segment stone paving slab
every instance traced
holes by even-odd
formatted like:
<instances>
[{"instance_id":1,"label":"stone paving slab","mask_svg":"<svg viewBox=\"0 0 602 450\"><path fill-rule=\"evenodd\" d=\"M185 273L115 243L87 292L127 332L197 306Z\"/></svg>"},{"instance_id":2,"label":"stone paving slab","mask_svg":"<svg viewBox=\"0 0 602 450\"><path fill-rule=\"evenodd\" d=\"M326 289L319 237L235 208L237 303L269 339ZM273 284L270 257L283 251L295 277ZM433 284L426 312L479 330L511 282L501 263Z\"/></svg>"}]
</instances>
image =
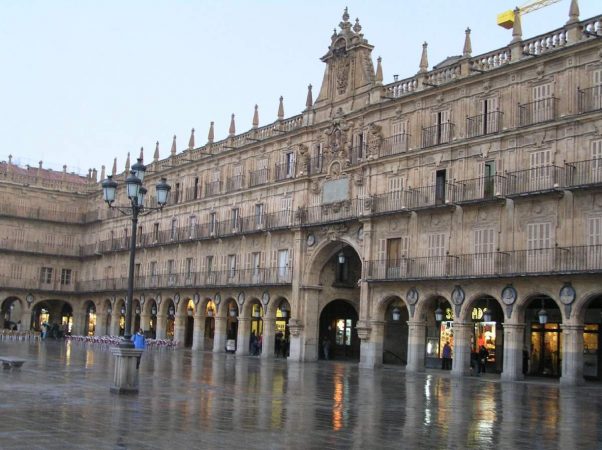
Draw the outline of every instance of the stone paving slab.
<instances>
[{"instance_id":1,"label":"stone paving slab","mask_svg":"<svg viewBox=\"0 0 602 450\"><path fill-rule=\"evenodd\" d=\"M0 371L0 448L13 449L333 449L437 448L580 449L602 448L602 388L598 383L576 388L559 387L556 382L501 383L497 377L455 378L444 372L410 375L401 369L363 370L351 363L325 362L302 364L280 360L266 361L258 358L182 350L155 350L144 352L140 369L140 393L135 396L119 396L109 392L114 362L108 348L89 344L54 342L2 342L0 353L28 360L20 370Z\"/></svg>"}]
</instances>

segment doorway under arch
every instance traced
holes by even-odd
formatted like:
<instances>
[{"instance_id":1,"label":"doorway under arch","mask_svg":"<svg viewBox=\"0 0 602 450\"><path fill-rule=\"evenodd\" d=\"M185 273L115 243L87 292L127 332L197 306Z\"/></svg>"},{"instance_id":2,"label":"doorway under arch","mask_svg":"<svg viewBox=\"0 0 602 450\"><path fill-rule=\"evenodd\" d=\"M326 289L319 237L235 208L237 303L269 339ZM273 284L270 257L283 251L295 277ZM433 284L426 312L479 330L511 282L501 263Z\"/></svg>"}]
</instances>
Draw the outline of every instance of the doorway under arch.
<instances>
[{"instance_id":1,"label":"doorway under arch","mask_svg":"<svg viewBox=\"0 0 602 450\"><path fill-rule=\"evenodd\" d=\"M389 302L386 309L384 318L385 324L384 331L383 354L383 364L407 365L408 326L407 322L409 319L409 314L407 308L401 299L393 297Z\"/></svg>"},{"instance_id":2,"label":"doorway under arch","mask_svg":"<svg viewBox=\"0 0 602 450\"><path fill-rule=\"evenodd\" d=\"M558 378L561 376L562 344L562 314L558 305L550 296L540 295L530 299L525 310L525 323L527 324L526 345L529 357L527 371L528 375Z\"/></svg>"},{"instance_id":3,"label":"doorway under arch","mask_svg":"<svg viewBox=\"0 0 602 450\"><path fill-rule=\"evenodd\" d=\"M354 306L346 300L332 300L322 311L320 317L320 328L319 337L320 347L319 351L320 359L327 359L359 361L360 351L360 341L356 329L358 318L358 314Z\"/></svg>"}]
</instances>

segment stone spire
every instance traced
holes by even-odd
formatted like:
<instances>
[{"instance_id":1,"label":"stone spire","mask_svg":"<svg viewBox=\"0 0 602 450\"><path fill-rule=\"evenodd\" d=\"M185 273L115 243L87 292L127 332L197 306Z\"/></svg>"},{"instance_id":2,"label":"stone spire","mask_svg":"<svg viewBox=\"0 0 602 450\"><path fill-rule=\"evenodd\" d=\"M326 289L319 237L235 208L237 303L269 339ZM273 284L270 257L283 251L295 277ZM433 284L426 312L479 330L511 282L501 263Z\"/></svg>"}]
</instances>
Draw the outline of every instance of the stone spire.
<instances>
[{"instance_id":1,"label":"stone spire","mask_svg":"<svg viewBox=\"0 0 602 450\"><path fill-rule=\"evenodd\" d=\"M465 31L465 38L463 50L463 56L466 57L470 57L472 52L471 39L470 32L471 34L471 30L468 26Z\"/></svg>"},{"instance_id":2,"label":"stone spire","mask_svg":"<svg viewBox=\"0 0 602 450\"><path fill-rule=\"evenodd\" d=\"M141 146L139 157L139 159L144 160L144 153L143 146Z\"/></svg>"},{"instance_id":3,"label":"stone spire","mask_svg":"<svg viewBox=\"0 0 602 450\"><path fill-rule=\"evenodd\" d=\"M210 122L210 126L208 134L208 143L210 143L210 144L214 142L214 121Z\"/></svg>"},{"instance_id":4,"label":"stone spire","mask_svg":"<svg viewBox=\"0 0 602 450\"><path fill-rule=\"evenodd\" d=\"M258 109L258 105L256 104L254 108L254 112L252 122L252 128L254 129L258 128L259 120Z\"/></svg>"},{"instance_id":5,"label":"stone spire","mask_svg":"<svg viewBox=\"0 0 602 450\"><path fill-rule=\"evenodd\" d=\"M579 9L578 0L571 0L571 2L569 10L569 20L567 21L567 25L570 24L575 23L579 21L580 10Z\"/></svg>"},{"instance_id":6,"label":"stone spire","mask_svg":"<svg viewBox=\"0 0 602 450\"><path fill-rule=\"evenodd\" d=\"M155 153L154 151L153 160L154 162L158 162L159 158L159 141L157 141L156 144Z\"/></svg>"},{"instance_id":7,"label":"stone spire","mask_svg":"<svg viewBox=\"0 0 602 450\"><path fill-rule=\"evenodd\" d=\"M112 175L115 176L117 172L117 158L114 158L114 163L112 169Z\"/></svg>"},{"instance_id":8,"label":"stone spire","mask_svg":"<svg viewBox=\"0 0 602 450\"><path fill-rule=\"evenodd\" d=\"M92 170L92 178L94 182L97 182L98 181L97 176L98 175L97 170L98 169L94 168Z\"/></svg>"},{"instance_id":9,"label":"stone spire","mask_svg":"<svg viewBox=\"0 0 602 450\"><path fill-rule=\"evenodd\" d=\"M382 57L381 59L380 55L377 59L377 65L375 79L377 85L381 85L383 81L382 61Z\"/></svg>"},{"instance_id":10,"label":"stone spire","mask_svg":"<svg viewBox=\"0 0 602 450\"><path fill-rule=\"evenodd\" d=\"M283 100L283 96L280 96L279 100L279 104L277 116L278 116L278 120L283 120L284 118L284 111Z\"/></svg>"},{"instance_id":11,"label":"stone spire","mask_svg":"<svg viewBox=\"0 0 602 450\"><path fill-rule=\"evenodd\" d=\"M512 39L511 43L521 42L522 38L522 29L520 11L518 7L514 9L514 22L513 26Z\"/></svg>"},{"instance_id":12,"label":"stone spire","mask_svg":"<svg viewBox=\"0 0 602 450\"><path fill-rule=\"evenodd\" d=\"M105 165L102 165L101 168L101 172L100 179L101 181L105 179Z\"/></svg>"},{"instance_id":13,"label":"stone spire","mask_svg":"<svg viewBox=\"0 0 602 450\"><path fill-rule=\"evenodd\" d=\"M130 170L130 152L128 152L127 155L125 166L125 170L126 176L129 174Z\"/></svg>"},{"instance_id":14,"label":"stone spire","mask_svg":"<svg viewBox=\"0 0 602 450\"><path fill-rule=\"evenodd\" d=\"M236 132L235 121L235 114L232 114L231 116L231 120L229 128L229 137L231 137L235 136Z\"/></svg>"},{"instance_id":15,"label":"stone spire","mask_svg":"<svg viewBox=\"0 0 602 450\"><path fill-rule=\"evenodd\" d=\"M173 138L171 149L171 156L175 156L177 152L176 139L176 135L174 135Z\"/></svg>"},{"instance_id":16,"label":"stone spire","mask_svg":"<svg viewBox=\"0 0 602 450\"><path fill-rule=\"evenodd\" d=\"M352 29L353 29L354 32L358 34L361 32L362 28L359 22L359 18L356 18L355 23L355 24Z\"/></svg>"},{"instance_id":17,"label":"stone spire","mask_svg":"<svg viewBox=\"0 0 602 450\"><path fill-rule=\"evenodd\" d=\"M194 149L195 145L195 141L194 134L195 130L193 127L191 130L191 134L188 145L188 149L190 150Z\"/></svg>"},{"instance_id":18,"label":"stone spire","mask_svg":"<svg viewBox=\"0 0 602 450\"><path fill-rule=\"evenodd\" d=\"M422 46L422 53L420 61L419 70L420 73L424 73L428 71L428 62L427 49L428 45L425 41Z\"/></svg>"},{"instance_id":19,"label":"stone spire","mask_svg":"<svg viewBox=\"0 0 602 450\"><path fill-rule=\"evenodd\" d=\"M308 86L308 90L306 100L306 108L307 110L311 109L313 105L312 86L310 83Z\"/></svg>"}]
</instances>

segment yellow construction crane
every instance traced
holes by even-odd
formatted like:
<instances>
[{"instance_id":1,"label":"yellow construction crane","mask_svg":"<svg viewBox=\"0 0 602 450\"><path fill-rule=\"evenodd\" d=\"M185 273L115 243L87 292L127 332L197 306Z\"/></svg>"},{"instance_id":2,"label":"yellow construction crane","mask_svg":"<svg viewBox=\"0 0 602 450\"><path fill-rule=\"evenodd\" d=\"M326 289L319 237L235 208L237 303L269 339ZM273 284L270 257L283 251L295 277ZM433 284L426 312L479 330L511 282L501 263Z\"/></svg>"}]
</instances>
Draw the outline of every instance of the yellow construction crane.
<instances>
[{"instance_id":1,"label":"yellow construction crane","mask_svg":"<svg viewBox=\"0 0 602 450\"><path fill-rule=\"evenodd\" d=\"M537 0L526 3L522 6L518 8L521 15L531 12L555 3L559 2L561 0ZM514 22L514 10L509 10L504 12L497 15L497 24L502 27L508 29L513 28Z\"/></svg>"}]
</instances>

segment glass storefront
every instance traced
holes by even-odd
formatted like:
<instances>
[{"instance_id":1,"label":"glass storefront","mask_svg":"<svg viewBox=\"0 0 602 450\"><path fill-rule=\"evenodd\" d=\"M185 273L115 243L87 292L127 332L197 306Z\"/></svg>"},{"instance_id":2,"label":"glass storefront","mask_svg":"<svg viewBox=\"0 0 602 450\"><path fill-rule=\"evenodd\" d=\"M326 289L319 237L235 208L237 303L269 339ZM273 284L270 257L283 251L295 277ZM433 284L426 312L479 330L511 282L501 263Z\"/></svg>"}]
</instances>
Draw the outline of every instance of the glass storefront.
<instances>
[{"instance_id":1,"label":"glass storefront","mask_svg":"<svg viewBox=\"0 0 602 450\"><path fill-rule=\"evenodd\" d=\"M547 323L544 325L537 323L531 323L531 349L530 353L528 373L532 375L538 375L556 377L560 377L560 366L562 355L561 351L562 347L562 335L559 323Z\"/></svg>"},{"instance_id":2,"label":"glass storefront","mask_svg":"<svg viewBox=\"0 0 602 450\"><path fill-rule=\"evenodd\" d=\"M584 355L584 365L583 376L590 378L598 378L599 374L599 350L600 324L585 324L583 337L584 339L584 345L583 349Z\"/></svg>"}]
</instances>

